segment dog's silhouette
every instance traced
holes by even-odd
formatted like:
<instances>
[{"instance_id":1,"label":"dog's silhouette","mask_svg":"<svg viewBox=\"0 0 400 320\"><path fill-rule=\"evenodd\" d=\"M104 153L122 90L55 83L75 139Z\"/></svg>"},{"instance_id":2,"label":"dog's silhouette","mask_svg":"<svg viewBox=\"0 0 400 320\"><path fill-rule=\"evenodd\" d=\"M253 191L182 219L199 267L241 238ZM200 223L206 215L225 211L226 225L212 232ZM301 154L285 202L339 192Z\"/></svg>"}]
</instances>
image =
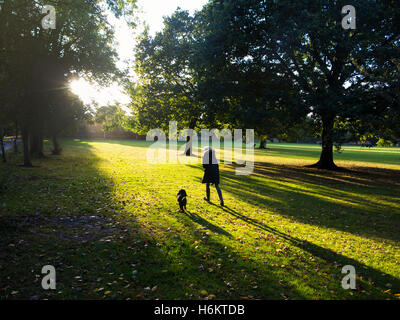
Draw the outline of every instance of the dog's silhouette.
<instances>
[{"instance_id":1,"label":"dog's silhouette","mask_svg":"<svg viewBox=\"0 0 400 320\"><path fill-rule=\"evenodd\" d=\"M187 200L187 194L185 190L183 189L181 189L177 194L177 200L179 204L180 209L182 212L186 210Z\"/></svg>"}]
</instances>

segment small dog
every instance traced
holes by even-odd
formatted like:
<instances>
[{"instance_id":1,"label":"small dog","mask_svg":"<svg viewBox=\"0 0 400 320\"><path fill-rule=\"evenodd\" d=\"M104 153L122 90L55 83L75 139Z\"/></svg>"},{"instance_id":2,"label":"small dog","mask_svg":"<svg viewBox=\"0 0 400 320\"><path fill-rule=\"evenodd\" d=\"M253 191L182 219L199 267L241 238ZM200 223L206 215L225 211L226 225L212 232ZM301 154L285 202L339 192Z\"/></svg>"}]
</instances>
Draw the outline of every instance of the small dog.
<instances>
[{"instance_id":1,"label":"small dog","mask_svg":"<svg viewBox=\"0 0 400 320\"><path fill-rule=\"evenodd\" d=\"M186 191L184 189L180 189L177 195L177 201L178 201L181 212L184 212L186 210L187 198L186 200L187 195Z\"/></svg>"}]
</instances>

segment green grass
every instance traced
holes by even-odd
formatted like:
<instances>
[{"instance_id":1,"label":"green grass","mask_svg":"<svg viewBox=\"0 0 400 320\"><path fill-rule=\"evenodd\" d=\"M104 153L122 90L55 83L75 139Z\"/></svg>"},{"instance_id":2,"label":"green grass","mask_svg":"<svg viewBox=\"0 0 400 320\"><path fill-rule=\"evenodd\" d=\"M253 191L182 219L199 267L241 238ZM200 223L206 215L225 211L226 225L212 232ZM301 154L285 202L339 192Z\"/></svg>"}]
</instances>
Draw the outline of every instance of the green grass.
<instances>
[{"instance_id":1,"label":"green grass","mask_svg":"<svg viewBox=\"0 0 400 320\"><path fill-rule=\"evenodd\" d=\"M255 173L250 176L235 176L235 166L221 164L221 186L227 207L221 208L218 204L216 192L212 190L212 203L203 202L202 167L198 164L152 165L146 162L147 143L135 141L93 141L65 140L63 144L64 154L34 161L36 168L20 168L21 156L12 156L9 164L0 164L0 299L298 299L397 299L400 292L400 148L378 148L344 147L344 152L335 155L337 164L349 170L330 172L303 167L318 160L320 146L270 143L266 151L256 150ZM56 266L57 290L44 291L41 287L41 268L48 264ZM343 265L354 265L357 273L357 290L344 290L341 285ZM188 213L179 213L175 195L181 187L188 191Z\"/></svg>"}]
</instances>

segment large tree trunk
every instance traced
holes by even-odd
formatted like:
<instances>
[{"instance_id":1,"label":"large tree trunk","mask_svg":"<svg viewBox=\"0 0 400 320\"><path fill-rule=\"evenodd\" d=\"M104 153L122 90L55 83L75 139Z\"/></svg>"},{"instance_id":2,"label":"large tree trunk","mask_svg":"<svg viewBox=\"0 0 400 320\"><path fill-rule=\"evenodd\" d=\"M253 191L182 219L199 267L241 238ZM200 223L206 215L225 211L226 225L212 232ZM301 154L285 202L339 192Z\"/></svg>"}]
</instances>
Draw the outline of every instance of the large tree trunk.
<instances>
[{"instance_id":1,"label":"large tree trunk","mask_svg":"<svg viewBox=\"0 0 400 320\"><path fill-rule=\"evenodd\" d=\"M334 117L322 119L323 124L322 135L322 149L319 161L315 164L311 166L317 168L321 169L334 170L338 169L334 162L333 157L333 131Z\"/></svg>"},{"instance_id":2,"label":"large tree trunk","mask_svg":"<svg viewBox=\"0 0 400 320\"><path fill-rule=\"evenodd\" d=\"M259 149L266 149L266 143L267 145L266 139L261 139L260 142Z\"/></svg>"},{"instance_id":3,"label":"large tree trunk","mask_svg":"<svg viewBox=\"0 0 400 320\"><path fill-rule=\"evenodd\" d=\"M187 136L186 139L185 155L187 156L191 156L193 155L192 150L192 141L191 136Z\"/></svg>"},{"instance_id":4,"label":"large tree trunk","mask_svg":"<svg viewBox=\"0 0 400 320\"><path fill-rule=\"evenodd\" d=\"M187 156L193 156L193 142L191 134L186 137L186 141L185 154ZM192 120L189 124L189 128L193 130L195 130L194 129L196 125L196 120Z\"/></svg>"},{"instance_id":5,"label":"large tree trunk","mask_svg":"<svg viewBox=\"0 0 400 320\"><path fill-rule=\"evenodd\" d=\"M4 145L3 134L4 132L1 127L0 130L0 147L1 149L3 162L5 163L7 162L6 157L5 149Z\"/></svg>"},{"instance_id":6,"label":"large tree trunk","mask_svg":"<svg viewBox=\"0 0 400 320\"><path fill-rule=\"evenodd\" d=\"M36 128L31 136L30 143L30 150L31 156L42 158L44 157L43 146L43 137L40 129L38 128Z\"/></svg>"},{"instance_id":7,"label":"large tree trunk","mask_svg":"<svg viewBox=\"0 0 400 320\"><path fill-rule=\"evenodd\" d=\"M16 153L18 153L18 143L17 145L18 139L18 132L19 134L18 126L18 122L15 122L15 132L14 147L14 153L18 154Z\"/></svg>"},{"instance_id":8,"label":"large tree trunk","mask_svg":"<svg viewBox=\"0 0 400 320\"><path fill-rule=\"evenodd\" d=\"M22 129L23 146L24 164L25 167L32 167L32 165L30 157L29 142L29 132L26 127Z\"/></svg>"},{"instance_id":9,"label":"large tree trunk","mask_svg":"<svg viewBox=\"0 0 400 320\"><path fill-rule=\"evenodd\" d=\"M53 149L52 154L55 155L60 155L62 150L58 142L57 136L58 135L54 134L52 136Z\"/></svg>"}]
</instances>

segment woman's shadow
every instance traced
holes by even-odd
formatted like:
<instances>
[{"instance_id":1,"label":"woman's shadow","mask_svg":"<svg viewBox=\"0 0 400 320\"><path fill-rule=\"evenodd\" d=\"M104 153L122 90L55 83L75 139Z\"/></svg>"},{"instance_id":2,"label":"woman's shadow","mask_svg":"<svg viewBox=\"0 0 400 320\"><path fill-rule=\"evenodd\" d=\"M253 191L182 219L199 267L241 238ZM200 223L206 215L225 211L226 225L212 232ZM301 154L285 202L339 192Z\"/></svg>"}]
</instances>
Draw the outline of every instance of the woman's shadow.
<instances>
[{"instance_id":1,"label":"woman's shadow","mask_svg":"<svg viewBox=\"0 0 400 320\"><path fill-rule=\"evenodd\" d=\"M271 233L297 247L308 252L313 255L322 259L329 263L333 264L338 263L343 265L352 265L358 270L362 270L362 272L369 275L374 279L382 279L382 276L388 281L395 284L397 288L400 284L400 280L392 275L370 267L363 264L358 261L340 254L330 249L319 246L310 242L293 237L282 232L274 228L270 227L259 221L253 218L248 217L226 206L219 206L210 202L211 205L221 208L222 210L243 221L249 224ZM382 285L375 284L376 289L383 291L387 289Z\"/></svg>"},{"instance_id":2,"label":"woman's shadow","mask_svg":"<svg viewBox=\"0 0 400 320\"><path fill-rule=\"evenodd\" d=\"M182 212L192 220L197 223L208 229L213 232L232 238L232 235L223 229L213 224L207 220L198 215L198 214L186 210Z\"/></svg>"}]
</instances>

